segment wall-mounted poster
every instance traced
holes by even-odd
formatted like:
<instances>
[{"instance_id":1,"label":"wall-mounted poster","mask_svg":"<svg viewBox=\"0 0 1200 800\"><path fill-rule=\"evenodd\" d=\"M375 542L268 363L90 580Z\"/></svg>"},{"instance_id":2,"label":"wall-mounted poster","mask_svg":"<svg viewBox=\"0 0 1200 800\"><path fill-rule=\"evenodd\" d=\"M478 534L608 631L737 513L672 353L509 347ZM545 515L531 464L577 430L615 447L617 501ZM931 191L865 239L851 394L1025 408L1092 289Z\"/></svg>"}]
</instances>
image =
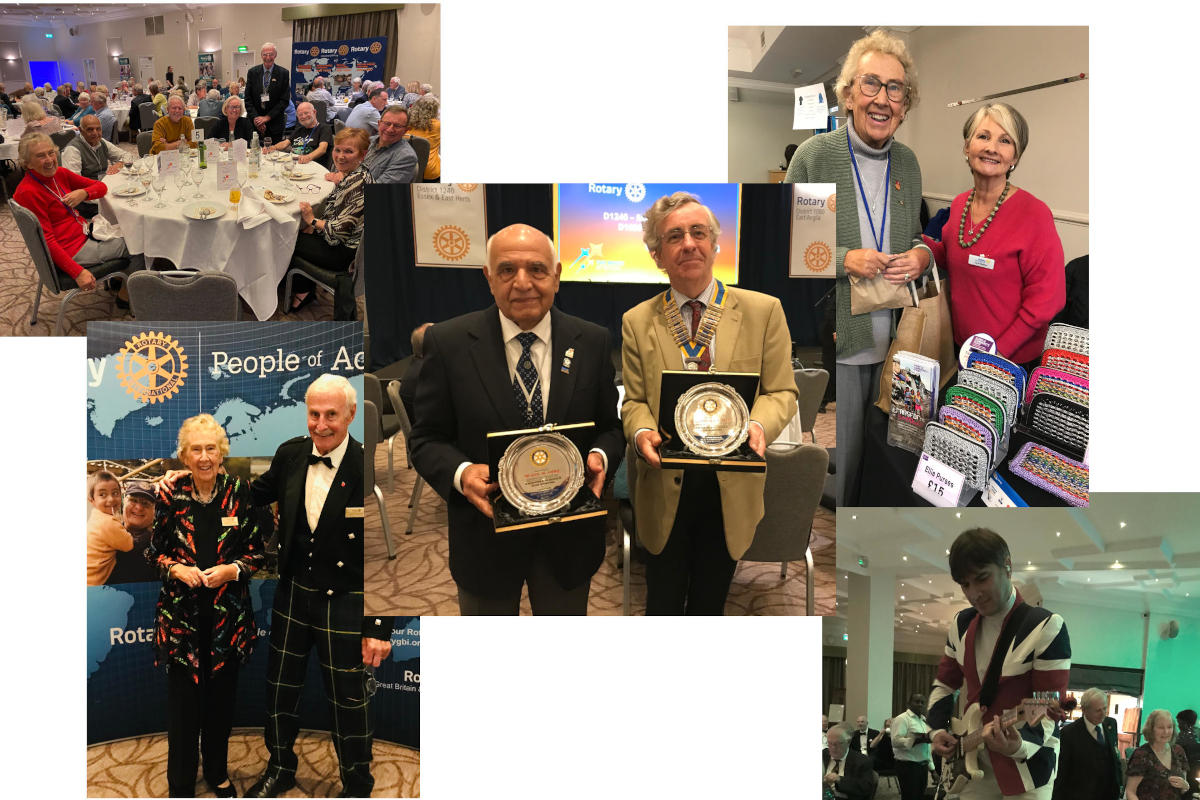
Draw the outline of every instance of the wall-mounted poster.
<instances>
[{"instance_id":1,"label":"wall-mounted poster","mask_svg":"<svg viewBox=\"0 0 1200 800\"><path fill-rule=\"evenodd\" d=\"M412 213L416 266L463 267L477 267L485 265L487 232L485 188L483 184L412 184Z\"/></svg>"},{"instance_id":2,"label":"wall-mounted poster","mask_svg":"<svg viewBox=\"0 0 1200 800\"><path fill-rule=\"evenodd\" d=\"M127 57L119 57L118 62L120 79L126 81L133 81L131 60Z\"/></svg>"},{"instance_id":3,"label":"wall-mounted poster","mask_svg":"<svg viewBox=\"0 0 1200 800\"><path fill-rule=\"evenodd\" d=\"M210 53L198 53L198 75L202 78L211 78L215 75L214 66L214 54Z\"/></svg>"},{"instance_id":4,"label":"wall-mounted poster","mask_svg":"<svg viewBox=\"0 0 1200 800\"><path fill-rule=\"evenodd\" d=\"M337 40L318 42L298 42L293 44L291 77L293 94L297 94L300 86L309 84L317 75L326 78L329 89L334 96L349 96L353 79L385 81L384 71L387 43L387 36L369 38Z\"/></svg>"},{"instance_id":5,"label":"wall-mounted poster","mask_svg":"<svg viewBox=\"0 0 1200 800\"><path fill-rule=\"evenodd\" d=\"M836 183L818 183L802 184L793 184L791 223L790 278L832 278L836 276L835 252L836 246Z\"/></svg>"}]
</instances>

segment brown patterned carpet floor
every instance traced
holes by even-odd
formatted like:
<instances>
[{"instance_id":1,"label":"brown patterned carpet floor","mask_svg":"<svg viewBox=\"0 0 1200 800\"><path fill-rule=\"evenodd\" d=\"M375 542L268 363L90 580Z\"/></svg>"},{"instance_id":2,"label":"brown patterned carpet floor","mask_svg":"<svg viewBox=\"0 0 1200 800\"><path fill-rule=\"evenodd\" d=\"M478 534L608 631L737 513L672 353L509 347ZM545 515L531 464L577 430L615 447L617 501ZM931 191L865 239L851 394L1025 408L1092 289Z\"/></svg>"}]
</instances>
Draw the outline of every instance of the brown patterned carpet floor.
<instances>
[{"instance_id":1,"label":"brown patterned carpet floor","mask_svg":"<svg viewBox=\"0 0 1200 800\"><path fill-rule=\"evenodd\" d=\"M8 204L4 202L0 206L0 336L52 336L63 295L55 297L44 289L36 325L29 324L38 285L37 272ZM64 317L63 330L64 335L85 335L88 321L133 320L129 312L115 308L114 295L103 289L92 293L79 293L70 300ZM284 315L277 309L270 319L292 321L331 320L333 316L333 298L322 290L313 302L293 315ZM241 319L248 321L255 318L243 302ZM136 154L136 147L122 142L121 147ZM170 269L169 263L161 260L155 265Z\"/></svg>"},{"instance_id":2,"label":"brown patterned carpet floor","mask_svg":"<svg viewBox=\"0 0 1200 800\"><path fill-rule=\"evenodd\" d=\"M167 745L165 733L89 746L87 750L87 797L167 797L166 761ZM335 797L341 789L336 756L328 733L302 732L295 743L299 762L296 787L279 796L285 797ZM420 751L385 742L375 741L372 771L375 780L374 797L420 797ZM229 772L240 796L254 784L267 763L261 729L236 729L229 742ZM196 797L214 797L213 791L198 779Z\"/></svg>"},{"instance_id":3,"label":"brown patterned carpet floor","mask_svg":"<svg viewBox=\"0 0 1200 800\"><path fill-rule=\"evenodd\" d=\"M365 593L367 614L458 615L457 590L449 573L446 504L429 487L424 487L412 535L404 536L409 514L408 501L415 479L415 471L408 468L401 435L395 441L395 488L389 492L386 442L377 447L375 460L376 480L385 497L396 560L388 561L377 502L366 503ZM786 579L779 579L779 563L739 562L726 606L726 615L794 615L805 613L805 563L789 561ZM820 615L835 614L835 514L819 507L814 521L811 548L814 560L815 612ZM591 581L589 615L621 615L623 611L622 570L617 566L621 537L614 504L610 509L607 551L602 565ZM817 415L816 434L818 443L829 448L835 445L835 404L830 403L826 414ZM634 560L631 578L631 606L633 614L644 614L645 586L643 566ZM527 594L522 597L522 614L530 614Z\"/></svg>"}]
</instances>

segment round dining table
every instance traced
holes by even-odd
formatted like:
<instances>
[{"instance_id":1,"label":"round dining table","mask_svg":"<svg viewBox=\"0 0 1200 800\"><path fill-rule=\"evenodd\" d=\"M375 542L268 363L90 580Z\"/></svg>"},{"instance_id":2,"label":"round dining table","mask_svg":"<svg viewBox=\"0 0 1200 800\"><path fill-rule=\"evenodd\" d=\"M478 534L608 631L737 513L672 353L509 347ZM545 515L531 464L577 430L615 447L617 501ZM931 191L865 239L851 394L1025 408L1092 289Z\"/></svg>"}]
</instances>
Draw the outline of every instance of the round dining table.
<instances>
[{"instance_id":1,"label":"round dining table","mask_svg":"<svg viewBox=\"0 0 1200 800\"><path fill-rule=\"evenodd\" d=\"M284 180L278 172L282 161L264 159L258 178L248 179L246 165L239 165L239 177L245 193L242 203L259 202L266 210L269 204L261 199L263 189L289 190L296 196L288 203L271 206L272 218L248 229L229 199L229 191L217 189L217 168L210 162L199 186L188 184L180 191L171 175L161 196L167 207L157 208L154 190L133 198L119 197L117 191L132 184L125 174L108 175L103 180L111 189L100 201L100 211L109 222L118 224L130 253L167 259L177 266L226 272L236 279L239 292L259 321L269 319L278 307L278 286L288 270L300 225L300 201L316 206L332 192L335 184L324 179L327 170L313 162L302 166L308 178L301 181ZM222 203L229 209L222 215L201 220L185 217L184 210L202 200L193 196L198 192L204 200Z\"/></svg>"}]
</instances>

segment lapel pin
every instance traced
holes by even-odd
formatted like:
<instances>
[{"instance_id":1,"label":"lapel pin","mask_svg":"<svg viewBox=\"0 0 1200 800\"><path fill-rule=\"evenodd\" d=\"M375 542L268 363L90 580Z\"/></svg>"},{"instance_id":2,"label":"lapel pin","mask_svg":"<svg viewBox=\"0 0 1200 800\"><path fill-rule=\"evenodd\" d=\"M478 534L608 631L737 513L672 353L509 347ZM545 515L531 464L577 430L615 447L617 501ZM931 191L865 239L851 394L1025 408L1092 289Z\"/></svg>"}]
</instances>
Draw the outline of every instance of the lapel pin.
<instances>
[{"instance_id":1,"label":"lapel pin","mask_svg":"<svg viewBox=\"0 0 1200 800\"><path fill-rule=\"evenodd\" d=\"M565 350L565 356L568 360L574 357L574 348L572 347Z\"/></svg>"},{"instance_id":2,"label":"lapel pin","mask_svg":"<svg viewBox=\"0 0 1200 800\"><path fill-rule=\"evenodd\" d=\"M344 481L343 481L339 483L340 487L340 488L344 488L346 485Z\"/></svg>"}]
</instances>

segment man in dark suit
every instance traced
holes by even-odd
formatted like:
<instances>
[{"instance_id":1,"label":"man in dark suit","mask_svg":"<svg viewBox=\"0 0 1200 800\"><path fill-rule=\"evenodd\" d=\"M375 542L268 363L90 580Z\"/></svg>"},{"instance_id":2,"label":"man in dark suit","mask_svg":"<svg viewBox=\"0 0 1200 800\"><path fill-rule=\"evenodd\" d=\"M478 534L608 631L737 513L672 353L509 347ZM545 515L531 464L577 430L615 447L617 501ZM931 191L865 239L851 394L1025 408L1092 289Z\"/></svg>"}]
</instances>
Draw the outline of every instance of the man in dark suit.
<instances>
[{"instance_id":1,"label":"man in dark suit","mask_svg":"<svg viewBox=\"0 0 1200 800\"><path fill-rule=\"evenodd\" d=\"M851 734L849 729L843 725L835 725L827 731L828 748L823 752L823 787L826 791L824 796L852 800L870 800L874 793L878 778L872 767L870 759L850 746Z\"/></svg>"},{"instance_id":2,"label":"man in dark suit","mask_svg":"<svg viewBox=\"0 0 1200 800\"><path fill-rule=\"evenodd\" d=\"M277 54L276 46L269 42L262 45L260 52L262 65L251 68L246 76L245 104L247 112L260 137L270 136L275 144L282 140L285 127L285 116L290 94L290 80L288 70L274 64Z\"/></svg>"},{"instance_id":3,"label":"man in dark suit","mask_svg":"<svg viewBox=\"0 0 1200 800\"><path fill-rule=\"evenodd\" d=\"M869 728L867 716L859 715L856 720L856 726L851 737L850 750L870 758L874 767L873 752L878 743L879 730Z\"/></svg>"},{"instance_id":4,"label":"man in dark suit","mask_svg":"<svg viewBox=\"0 0 1200 800\"><path fill-rule=\"evenodd\" d=\"M423 363L415 402L416 424L412 432L412 458L417 470L448 503L451 573L458 586L462 614L516 614L523 585L527 584L534 614L585 614L590 580L604 558L604 517L518 532L496 533L491 498L498 488L495 475L489 475L487 433L537 427L545 423L595 422L595 439L586 459L585 487L598 495L622 458L624 443L616 408L617 400L608 330L551 308L562 270L551 239L533 227L518 224L505 228L488 239L486 275L496 306L433 325L425 334Z\"/></svg>"},{"instance_id":5,"label":"man in dark suit","mask_svg":"<svg viewBox=\"0 0 1200 800\"><path fill-rule=\"evenodd\" d=\"M366 669L377 666L389 655L392 619L363 617L363 447L347 434L356 412L355 391L345 378L326 374L313 381L306 393L309 436L292 439L280 446L267 472L255 479L251 486L256 506L278 502L279 532L279 579L274 601L267 679L267 722L264 736L271 760L247 797L273 797L294 786L297 761L293 748L299 725L297 710L310 649L316 648L333 719L334 746L339 758L343 796L369 796L374 782L370 773L371 739Z\"/></svg>"},{"instance_id":6,"label":"man in dark suit","mask_svg":"<svg viewBox=\"0 0 1200 800\"><path fill-rule=\"evenodd\" d=\"M146 93L141 84L135 84L133 88L134 94L130 102L130 123L131 129L136 131L152 129L153 120L147 119L144 124L140 117L141 103L152 103L153 99L151 95Z\"/></svg>"},{"instance_id":7,"label":"man in dark suit","mask_svg":"<svg viewBox=\"0 0 1200 800\"><path fill-rule=\"evenodd\" d=\"M1065 726L1061 731L1059 759L1052 800L1111 800L1123 796L1123 783L1122 766L1118 753L1117 724L1114 718L1107 716L1107 694L1100 689L1090 688L1083 693L1080 700L1081 718Z\"/></svg>"}]
</instances>

